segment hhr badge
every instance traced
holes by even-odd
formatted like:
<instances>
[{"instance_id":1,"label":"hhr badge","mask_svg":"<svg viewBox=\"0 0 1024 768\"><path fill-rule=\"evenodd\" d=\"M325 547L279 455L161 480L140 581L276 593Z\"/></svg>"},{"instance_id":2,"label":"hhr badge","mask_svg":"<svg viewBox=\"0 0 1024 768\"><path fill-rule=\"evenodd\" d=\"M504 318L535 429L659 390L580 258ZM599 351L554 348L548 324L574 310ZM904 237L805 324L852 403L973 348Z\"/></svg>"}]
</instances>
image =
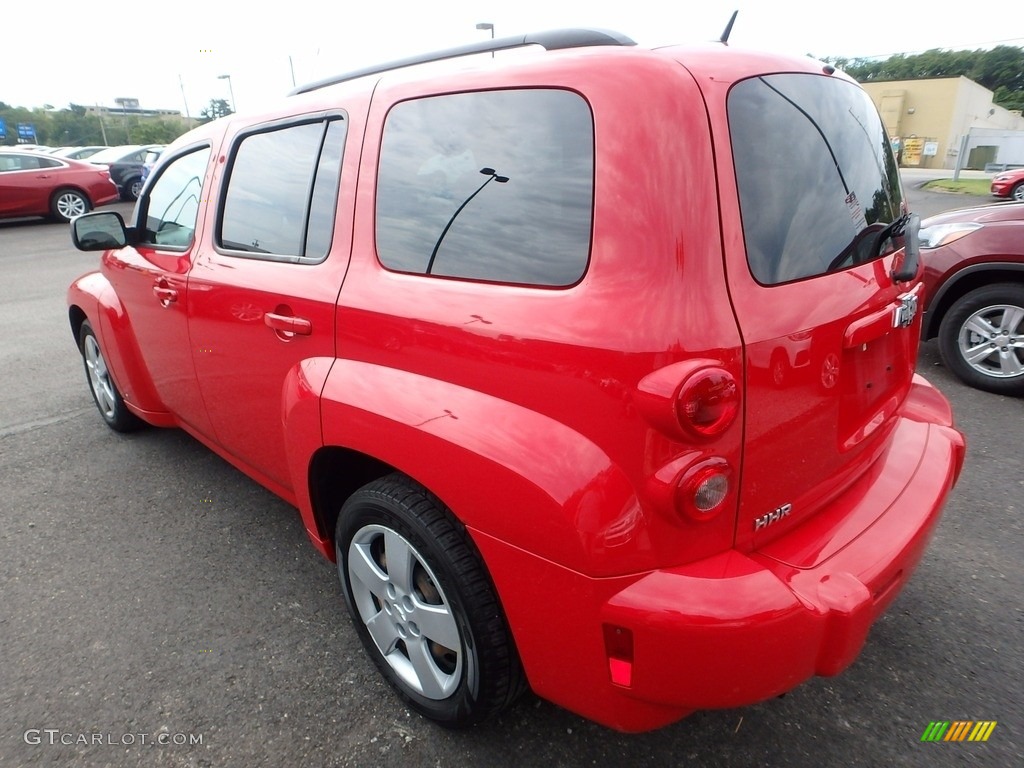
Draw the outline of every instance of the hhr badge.
<instances>
[{"instance_id":1,"label":"hhr badge","mask_svg":"<svg viewBox=\"0 0 1024 768\"><path fill-rule=\"evenodd\" d=\"M755 533L760 530L788 516L792 509L792 504L787 503L764 515L755 519L754 523Z\"/></svg>"}]
</instances>

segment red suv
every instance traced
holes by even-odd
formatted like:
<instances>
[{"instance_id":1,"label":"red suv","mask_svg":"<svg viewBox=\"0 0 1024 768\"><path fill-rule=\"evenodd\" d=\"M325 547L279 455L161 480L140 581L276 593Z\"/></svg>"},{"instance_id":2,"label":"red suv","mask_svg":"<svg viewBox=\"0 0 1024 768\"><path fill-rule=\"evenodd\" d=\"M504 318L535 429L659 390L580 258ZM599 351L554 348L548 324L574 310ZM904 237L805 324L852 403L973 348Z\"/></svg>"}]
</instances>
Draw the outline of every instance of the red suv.
<instances>
[{"instance_id":1,"label":"red suv","mask_svg":"<svg viewBox=\"0 0 1024 768\"><path fill-rule=\"evenodd\" d=\"M898 594L922 555L963 462L964 444L943 396L914 372L921 327L917 216L908 215L888 137L870 99L851 79L823 64L718 47L642 50L615 33L569 30L494 41L338 77L300 89L273 112L224 118L185 135L166 150L127 228L115 212L81 217L72 230L79 248L104 251L100 270L78 279L69 290L70 320L101 415L117 431L148 424L180 427L298 508L315 548L337 562L345 600L370 658L410 707L448 726L468 725L506 707L525 689L611 727L634 731L662 726L698 708L739 706L779 695L813 675L835 675L855 659L874 621ZM526 45L548 49L452 71L429 61Z\"/></svg>"}]
</instances>

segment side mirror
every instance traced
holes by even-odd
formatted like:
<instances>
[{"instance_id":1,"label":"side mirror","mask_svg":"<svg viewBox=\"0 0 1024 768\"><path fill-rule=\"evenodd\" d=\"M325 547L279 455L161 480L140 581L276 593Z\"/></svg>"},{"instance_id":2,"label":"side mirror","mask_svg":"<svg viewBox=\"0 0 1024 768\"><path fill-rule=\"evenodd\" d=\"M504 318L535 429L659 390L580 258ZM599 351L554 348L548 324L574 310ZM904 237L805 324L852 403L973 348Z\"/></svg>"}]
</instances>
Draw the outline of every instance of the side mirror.
<instances>
[{"instance_id":1,"label":"side mirror","mask_svg":"<svg viewBox=\"0 0 1024 768\"><path fill-rule=\"evenodd\" d=\"M74 219L71 225L72 241L76 248L83 251L101 251L109 249L124 247L128 241L128 234L120 213L103 211L85 214Z\"/></svg>"}]
</instances>

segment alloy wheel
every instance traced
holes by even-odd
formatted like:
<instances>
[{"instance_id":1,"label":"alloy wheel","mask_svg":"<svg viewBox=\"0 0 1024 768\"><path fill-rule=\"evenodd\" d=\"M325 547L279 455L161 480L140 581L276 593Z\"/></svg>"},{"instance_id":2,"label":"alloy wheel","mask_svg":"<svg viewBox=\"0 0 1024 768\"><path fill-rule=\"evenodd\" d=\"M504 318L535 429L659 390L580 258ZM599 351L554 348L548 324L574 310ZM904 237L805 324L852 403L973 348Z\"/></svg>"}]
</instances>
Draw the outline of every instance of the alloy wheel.
<instances>
[{"instance_id":1,"label":"alloy wheel","mask_svg":"<svg viewBox=\"0 0 1024 768\"><path fill-rule=\"evenodd\" d=\"M114 418L115 412L115 401L114 388L104 359L94 336L87 335L84 342L85 362L88 373L90 385L95 396L99 408L104 417L109 420Z\"/></svg>"},{"instance_id":2,"label":"alloy wheel","mask_svg":"<svg viewBox=\"0 0 1024 768\"><path fill-rule=\"evenodd\" d=\"M86 201L81 195L73 192L63 192L56 198L56 209L60 216L68 220L87 212L88 208Z\"/></svg>"},{"instance_id":3,"label":"alloy wheel","mask_svg":"<svg viewBox=\"0 0 1024 768\"><path fill-rule=\"evenodd\" d=\"M998 378L1018 377L1024 374L1024 308L1006 304L997 304L982 308L968 317L961 327L958 338L959 350L964 359L973 369L986 376Z\"/></svg>"}]
</instances>

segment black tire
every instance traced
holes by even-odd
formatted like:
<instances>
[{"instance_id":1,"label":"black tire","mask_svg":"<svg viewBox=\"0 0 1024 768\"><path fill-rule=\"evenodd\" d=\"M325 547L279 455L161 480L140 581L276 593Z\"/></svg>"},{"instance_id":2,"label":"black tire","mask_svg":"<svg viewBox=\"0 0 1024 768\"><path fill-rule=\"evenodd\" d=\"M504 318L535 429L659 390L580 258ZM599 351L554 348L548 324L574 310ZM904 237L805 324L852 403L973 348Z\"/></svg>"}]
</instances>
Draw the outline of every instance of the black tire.
<instances>
[{"instance_id":1,"label":"black tire","mask_svg":"<svg viewBox=\"0 0 1024 768\"><path fill-rule=\"evenodd\" d=\"M102 418L109 427L118 432L129 432L144 426L144 422L128 410L111 374L107 368L98 340L89 322L84 320L79 333L79 345L91 394Z\"/></svg>"},{"instance_id":2,"label":"black tire","mask_svg":"<svg viewBox=\"0 0 1024 768\"><path fill-rule=\"evenodd\" d=\"M999 394L1017 396L1024 396L1024 284L998 283L973 290L954 302L943 318L939 330L939 349L944 362L961 380L972 387Z\"/></svg>"},{"instance_id":3,"label":"black tire","mask_svg":"<svg viewBox=\"0 0 1024 768\"><path fill-rule=\"evenodd\" d=\"M1024 182L1019 182L1011 189L1009 197L1016 201L1024 201Z\"/></svg>"},{"instance_id":4,"label":"black tire","mask_svg":"<svg viewBox=\"0 0 1024 768\"><path fill-rule=\"evenodd\" d=\"M136 201L141 193L143 182L140 176L125 179L123 186L123 193L122 197L127 201Z\"/></svg>"},{"instance_id":5,"label":"black tire","mask_svg":"<svg viewBox=\"0 0 1024 768\"><path fill-rule=\"evenodd\" d=\"M76 217L91 211L91 203L87 196L78 190L68 188L64 188L56 191L51 197L50 206L51 215L55 220L67 223Z\"/></svg>"},{"instance_id":6,"label":"black tire","mask_svg":"<svg viewBox=\"0 0 1024 768\"><path fill-rule=\"evenodd\" d=\"M338 569L348 609L363 645L384 677L411 708L447 728L468 727L507 708L525 689L525 678L497 596L473 543L452 514L433 494L403 475L393 474L364 486L346 501L338 517L335 540Z\"/></svg>"}]
</instances>

